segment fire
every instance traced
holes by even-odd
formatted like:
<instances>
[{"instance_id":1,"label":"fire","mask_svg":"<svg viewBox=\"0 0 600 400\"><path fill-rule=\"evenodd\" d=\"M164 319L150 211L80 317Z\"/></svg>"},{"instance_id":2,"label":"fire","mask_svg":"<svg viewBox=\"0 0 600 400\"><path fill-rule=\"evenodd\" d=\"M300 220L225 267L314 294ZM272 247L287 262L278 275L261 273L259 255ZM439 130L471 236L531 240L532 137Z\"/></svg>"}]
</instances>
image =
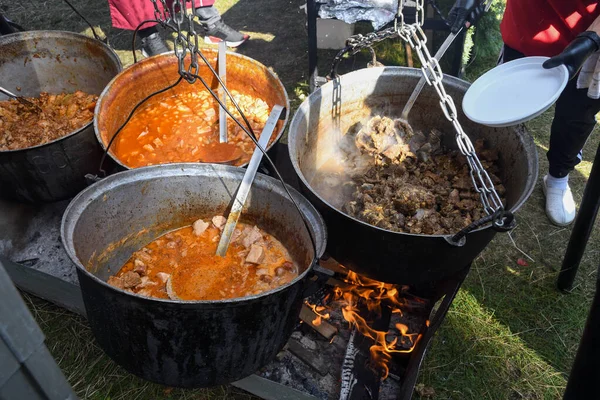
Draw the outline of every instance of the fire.
<instances>
[{"instance_id":1,"label":"fire","mask_svg":"<svg viewBox=\"0 0 600 400\"><path fill-rule=\"evenodd\" d=\"M409 327L399 323L395 325L397 332L376 330L360 315L358 306L359 302L366 305L370 316L381 317L384 306L386 312L403 315L402 308L407 306L400 294L408 289L407 287L399 287L362 277L350 270L344 280L347 285L341 285L334 288L332 298L326 298L330 307L340 307L345 320L351 324L363 335L371 339L374 343L370 348L370 356L373 366L381 370L383 379L387 378L389 371L388 365L392 357L392 353L408 353L412 351L421 338L421 333L409 333ZM325 307L312 305L308 304L318 316L313 323L316 325L320 324L322 319L329 319L329 314L323 314ZM388 337L394 338L388 341Z\"/></svg>"},{"instance_id":2,"label":"fire","mask_svg":"<svg viewBox=\"0 0 600 400\"><path fill-rule=\"evenodd\" d=\"M305 300L305 304L310 307L317 316L312 322L313 326L317 326L321 325L323 319L327 319L331 318L329 313L322 314L320 313L327 309L323 306L319 306L311 304L306 301Z\"/></svg>"}]
</instances>

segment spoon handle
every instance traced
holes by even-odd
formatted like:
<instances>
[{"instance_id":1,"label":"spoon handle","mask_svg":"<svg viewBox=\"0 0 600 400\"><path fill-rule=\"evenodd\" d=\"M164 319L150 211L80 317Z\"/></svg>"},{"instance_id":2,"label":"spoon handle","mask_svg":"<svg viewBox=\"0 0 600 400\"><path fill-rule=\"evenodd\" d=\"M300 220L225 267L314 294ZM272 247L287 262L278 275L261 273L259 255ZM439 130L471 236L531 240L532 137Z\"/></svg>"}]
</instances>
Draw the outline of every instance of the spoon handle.
<instances>
[{"instance_id":1,"label":"spoon handle","mask_svg":"<svg viewBox=\"0 0 600 400\"><path fill-rule=\"evenodd\" d=\"M220 41L218 49L218 73L224 85L226 84L226 52L227 46L225 41ZM228 140L227 136L228 132L227 125L227 115L223 107L219 107L219 128L220 136L219 138L221 143L226 143ZM221 102L225 105L227 104L227 96L223 87L219 85L219 94Z\"/></svg>"},{"instance_id":2,"label":"spoon handle","mask_svg":"<svg viewBox=\"0 0 600 400\"><path fill-rule=\"evenodd\" d=\"M412 93L404 107L404 108L401 114L401 118L408 121L408 115L421 92L423 88L427 82L430 76L429 70L423 72L423 76L421 77ZM451 33L442 44L434 56L435 59L439 61L443 56L448 48L454 40L462 30L462 28L456 33Z\"/></svg>"},{"instance_id":3,"label":"spoon handle","mask_svg":"<svg viewBox=\"0 0 600 400\"><path fill-rule=\"evenodd\" d=\"M40 107L34 104L21 96L15 95L15 94L0 86L0 92L6 95L15 99L21 103L30 107L33 107L41 111Z\"/></svg>"},{"instance_id":4,"label":"spoon handle","mask_svg":"<svg viewBox=\"0 0 600 400\"><path fill-rule=\"evenodd\" d=\"M19 96L16 95L4 88L0 86L0 92L6 95L15 99L17 99Z\"/></svg>"},{"instance_id":5,"label":"spoon handle","mask_svg":"<svg viewBox=\"0 0 600 400\"><path fill-rule=\"evenodd\" d=\"M220 239L216 254L222 257L226 254L231 238L240 216L263 155L262 151L257 146L254 151L246 171L239 187ZM269 141L275 130L277 122L284 109L281 105L275 105L272 109L264 128L259 138L258 143L262 148L266 150Z\"/></svg>"}]
</instances>

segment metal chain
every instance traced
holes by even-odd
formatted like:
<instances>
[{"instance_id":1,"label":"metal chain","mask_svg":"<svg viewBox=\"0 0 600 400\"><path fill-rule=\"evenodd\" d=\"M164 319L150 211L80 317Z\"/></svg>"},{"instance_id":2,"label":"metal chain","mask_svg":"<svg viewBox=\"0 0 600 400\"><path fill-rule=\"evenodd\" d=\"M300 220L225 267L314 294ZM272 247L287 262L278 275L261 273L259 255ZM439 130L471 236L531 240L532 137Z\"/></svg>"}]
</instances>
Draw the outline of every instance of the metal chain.
<instances>
[{"instance_id":1,"label":"metal chain","mask_svg":"<svg viewBox=\"0 0 600 400\"><path fill-rule=\"evenodd\" d=\"M162 0L163 7L161 11L161 9L158 5L157 0L150 0L153 4L154 8L154 19L166 23L170 22L170 14L168 8L166 4L165 0Z\"/></svg>"},{"instance_id":2,"label":"metal chain","mask_svg":"<svg viewBox=\"0 0 600 400\"><path fill-rule=\"evenodd\" d=\"M195 4L193 0L173 0L171 10L167 5L166 0L160 0L162 8L158 6L158 0L149 0L153 3L154 9L154 17L164 26L169 26L175 31L176 35L174 41L174 52L178 60L178 73L191 84L196 81L199 68L198 58L199 42L198 34L195 29L194 19L196 12ZM190 65L186 68L184 62L188 53L190 56ZM188 3L190 3L191 13L187 11L188 9ZM182 33L187 30L187 34Z\"/></svg>"},{"instance_id":3,"label":"metal chain","mask_svg":"<svg viewBox=\"0 0 600 400\"><path fill-rule=\"evenodd\" d=\"M466 157L470 170L470 175L474 188L479 195L486 213L490 215L503 208L503 204L494 186L493 182L478 157L471 141L464 131L458 119L457 109L451 96L447 93L443 84L443 74L438 60L432 57L427 47L427 38L422 28L424 13L423 0L417 0L416 14L416 22L412 24L405 24L402 12L404 0L399 0L398 18L395 24L398 34L416 53L421 63L421 70L428 85L433 86L440 99L440 106L445 116L452 124L456 133L455 138L461 153Z\"/></svg>"},{"instance_id":4,"label":"metal chain","mask_svg":"<svg viewBox=\"0 0 600 400\"><path fill-rule=\"evenodd\" d=\"M164 27L175 33L174 46L174 52L178 60L178 74L189 83L194 83L198 80L203 81L199 78L200 66L199 61L206 65L214 75L224 91L230 102L237 111L246 126L250 136L254 139L254 132L250 123L234 97L201 51L199 43L199 36L196 31L194 19L196 15L197 9L194 0L173 0L172 8L167 7L166 0L150 0L154 6L154 15L160 17L156 20ZM186 69L185 65L185 60L188 53L189 53L190 64ZM233 118L224 105L217 99L220 106L225 108L229 116ZM161 11L158 2L160 1L163 11ZM183 30L187 30L187 34L184 34Z\"/></svg>"}]
</instances>

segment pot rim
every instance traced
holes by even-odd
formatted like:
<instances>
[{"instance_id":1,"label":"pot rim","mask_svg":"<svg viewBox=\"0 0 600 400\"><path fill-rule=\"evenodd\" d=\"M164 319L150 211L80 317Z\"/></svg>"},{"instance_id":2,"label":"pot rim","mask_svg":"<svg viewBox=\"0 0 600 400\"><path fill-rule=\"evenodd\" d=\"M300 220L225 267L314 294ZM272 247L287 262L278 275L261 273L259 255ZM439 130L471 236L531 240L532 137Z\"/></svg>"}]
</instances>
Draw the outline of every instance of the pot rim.
<instances>
[{"instance_id":1,"label":"pot rim","mask_svg":"<svg viewBox=\"0 0 600 400\"><path fill-rule=\"evenodd\" d=\"M336 84L340 84L338 80L332 80L319 87L304 100L296 110L289 127L288 136L288 150L291 162L297 175L302 182L310 191L314 195L330 209L344 217L349 218L365 227L387 234L392 234L412 236L422 238L427 238L446 239L454 236L457 232L445 235L431 235L410 233L393 231L372 225L358 219L347 214L333 206L320 195L307 181L302 171L299 166L297 159L291 151L295 151L297 146L293 145L299 139L294 135L289 134L295 126L300 125L301 119L309 114L309 102L311 98L322 97L322 90ZM379 76L387 72L398 71L404 72L408 76L415 76L420 78L423 75L420 69L407 67L393 66L363 68L340 76L341 79L348 80L357 80L353 76L367 73L371 74L375 73ZM539 172L537 151L533 151L533 159L529 163L531 167L533 184L525 190L517 201L509 210L514 213L520 209L531 195L535 187ZM451 81L455 84L466 89L470 86L470 83L455 77L444 74L444 80ZM487 224L472 231L469 234L491 228L491 224ZM526 138L526 145L535 147L535 143L529 134ZM525 130L524 124L519 124L512 128L522 127ZM300 116L302 111L303 116Z\"/></svg>"},{"instance_id":2,"label":"pot rim","mask_svg":"<svg viewBox=\"0 0 600 400\"><path fill-rule=\"evenodd\" d=\"M122 70L107 84L98 99L94 112L93 125L96 138L102 147L103 153L107 154L117 164L127 170L136 169L129 167L123 163L113 154L112 149L107 152L105 144L98 127L98 117L100 114L100 109L101 105L111 88L118 79L135 68L140 68L139 65L157 59L165 57L171 57L174 62L177 58L172 51L167 52L144 58ZM291 114L289 97L286 89L281 80L275 71L256 60L247 56L227 49L226 53L228 57L235 57L246 60L263 68L272 76L280 87L285 100L284 109L285 107L285 117L280 131L271 144L267 146L265 150L269 151L281 138L286 129ZM181 164L208 164L210 163L191 162L187 163L181 162L175 163L164 163L156 165ZM203 52L217 54L218 50L211 48L202 49ZM236 167L245 167L250 163L248 162Z\"/></svg>"},{"instance_id":3,"label":"pot rim","mask_svg":"<svg viewBox=\"0 0 600 400\"><path fill-rule=\"evenodd\" d=\"M304 280L325 250L327 238L327 231L325 223L321 215L311 203L295 189L286 183L287 188L301 207L303 206L311 210L312 215L321 227L323 236L321 241L316 242L316 253L310 263L304 271L291 281L284 285L255 295L228 299L212 300L182 300L162 299L138 295L112 286L86 269L77 256L71 239L81 211L76 213L74 219L71 215L74 208L84 206L101 197L107 193L107 188L111 190L135 182L143 182L144 180L137 179L138 175L154 178L162 176L203 176L208 171L218 172L220 177L222 173L239 175L240 181L245 171L239 167L207 163L173 163L171 164L147 166L119 172L109 176L81 191L69 204L63 214L61 222L61 240L64 248L71 261L75 264L78 273L82 273L99 284L118 293L134 297L135 299L183 305L225 305L254 301L286 289ZM277 184L272 190L290 200L282 188L279 180L258 172L255 180L270 181ZM298 212L292 204L293 212Z\"/></svg>"},{"instance_id":4,"label":"pot rim","mask_svg":"<svg viewBox=\"0 0 600 400\"><path fill-rule=\"evenodd\" d=\"M16 42L20 39L27 40L33 40L35 39L42 40L50 38L63 38L65 37L73 39L81 40L98 44L110 53L117 64L117 75L122 72L123 67L119 57L111 47L101 41L94 39L82 34L66 31L42 30L19 32L0 36L0 46L10 43ZM40 148L57 143L70 137L74 136L92 126L94 118L92 120L80 128L51 141L41 144L20 149L6 150L0 150L0 154L15 153ZM99 94L97 102L101 99Z\"/></svg>"}]
</instances>

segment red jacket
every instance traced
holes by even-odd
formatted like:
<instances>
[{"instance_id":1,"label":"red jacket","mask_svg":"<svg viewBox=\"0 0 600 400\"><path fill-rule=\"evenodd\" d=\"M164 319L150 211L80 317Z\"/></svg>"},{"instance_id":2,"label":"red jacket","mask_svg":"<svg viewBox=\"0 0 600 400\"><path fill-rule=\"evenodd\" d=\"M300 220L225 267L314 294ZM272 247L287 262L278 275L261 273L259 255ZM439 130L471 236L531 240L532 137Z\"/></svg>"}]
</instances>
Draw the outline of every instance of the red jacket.
<instances>
[{"instance_id":1,"label":"red jacket","mask_svg":"<svg viewBox=\"0 0 600 400\"><path fill-rule=\"evenodd\" d=\"M154 19L154 7L151 0L108 0L112 23L113 27L121 29L131 30L135 30L138 25L145 20L149 20ZM196 7L210 6L214 4L215 0L195 0ZM147 28L156 25L156 23L147 23L141 28ZM169 8L172 6L173 0L165 0ZM156 0L159 6L162 11L161 0Z\"/></svg>"},{"instance_id":2,"label":"red jacket","mask_svg":"<svg viewBox=\"0 0 600 400\"><path fill-rule=\"evenodd\" d=\"M506 8L503 19L500 25L503 40L506 45L528 56L553 56L559 53L580 33L586 30L600 13L600 0L507 0Z\"/></svg>"}]
</instances>

